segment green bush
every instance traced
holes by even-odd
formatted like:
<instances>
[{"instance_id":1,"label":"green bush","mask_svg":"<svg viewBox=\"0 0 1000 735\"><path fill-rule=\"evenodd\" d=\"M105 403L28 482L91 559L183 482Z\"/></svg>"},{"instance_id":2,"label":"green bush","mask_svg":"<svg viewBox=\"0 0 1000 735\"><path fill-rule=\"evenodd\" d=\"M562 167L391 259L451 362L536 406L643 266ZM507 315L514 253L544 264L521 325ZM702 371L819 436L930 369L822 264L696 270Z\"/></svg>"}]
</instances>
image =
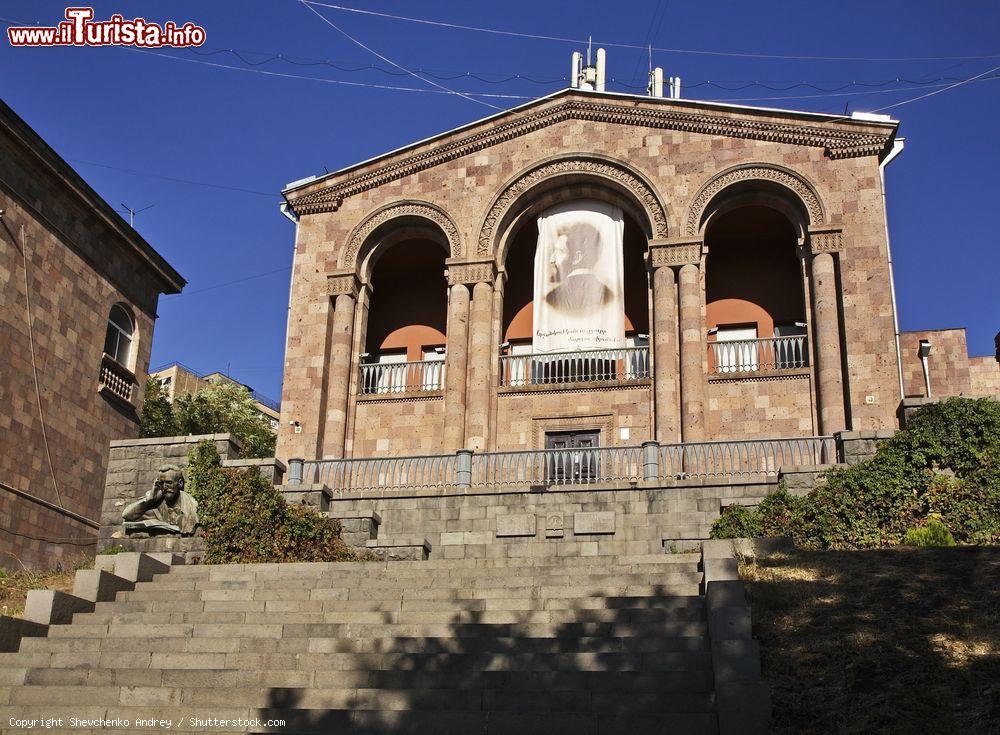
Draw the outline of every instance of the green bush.
<instances>
[{"instance_id":1,"label":"green bush","mask_svg":"<svg viewBox=\"0 0 1000 735\"><path fill-rule=\"evenodd\" d=\"M935 516L959 543L988 543L1000 541L1000 402L992 399L954 398L918 409L908 421L907 429L880 443L874 458L852 466L833 469L825 473L823 483L804 497L794 498L781 487L751 511L728 509L712 527L713 538L730 538L758 528L763 535L789 535L801 546L812 548L872 548L900 544L909 531L929 525L927 519Z\"/></svg>"},{"instance_id":2,"label":"green bush","mask_svg":"<svg viewBox=\"0 0 1000 735\"><path fill-rule=\"evenodd\" d=\"M199 502L199 517L206 544L205 562L210 563L252 563L306 561L338 561L358 558L340 539L340 522L321 515L307 508L288 505L275 488L256 470L234 470L221 467L218 455L211 442L200 442L192 452L188 467L188 489Z\"/></svg>"},{"instance_id":3,"label":"green bush","mask_svg":"<svg viewBox=\"0 0 1000 735\"><path fill-rule=\"evenodd\" d=\"M217 383L197 393L178 396L171 404L155 379L150 379L147 383L139 431L143 437L231 433L242 445L241 456L251 458L272 457L275 450L276 434L269 421L257 408L247 389L242 385L231 383Z\"/></svg>"},{"instance_id":4,"label":"green bush","mask_svg":"<svg viewBox=\"0 0 1000 735\"><path fill-rule=\"evenodd\" d=\"M940 519L930 518L924 526L920 526L909 529L904 536L902 544L908 546L956 546L955 540L945 524Z\"/></svg>"},{"instance_id":5,"label":"green bush","mask_svg":"<svg viewBox=\"0 0 1000 735\"><path fill-rule=\"evenodd\" d=\"M761 526L760 515L753 510L740 505L731 505L724 508L719 518L713 523L710 534L710 538L754 538L764 535Z\"/></svg>"}]
</instances>

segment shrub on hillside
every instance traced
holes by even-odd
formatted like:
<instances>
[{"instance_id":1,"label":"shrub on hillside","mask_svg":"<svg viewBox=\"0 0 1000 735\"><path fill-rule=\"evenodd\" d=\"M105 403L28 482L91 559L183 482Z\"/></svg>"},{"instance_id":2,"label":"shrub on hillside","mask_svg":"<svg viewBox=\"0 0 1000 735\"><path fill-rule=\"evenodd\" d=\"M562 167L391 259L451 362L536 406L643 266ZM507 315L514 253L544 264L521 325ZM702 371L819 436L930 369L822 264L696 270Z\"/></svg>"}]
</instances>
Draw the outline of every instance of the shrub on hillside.
<instances>
[{"instance_id":1,"label":"shrub on hillside","mask_svg":"<svg viewBox=\"0 0 1000 735\"><path fill-rule=\"evenodd\" d=\"M188 467L188 486L199 504L199 518L206 540L206 563L247 563L350 560L357 557L340 539L340 523L306 508L288 505L275 488L255 470L234 470L221 467L218 455L211 442L202 442L192 451Z\"/></svg>"},{"instance_id":2,"label":"shrub on hillside","mask_svg":"<svg viewBox=\"0 0 1000 735\"><path fill-rule=\"evenodd\" d=\"M868 548L900 544L909 529L924 525L929 516L936 515L955 538L962 543L986 543L1000 541L1000 402L992 399L954 398L922 408L912 415L906 429L880 444L874 458L852 466L833 469L824 474L824 483L802 498L793 498L781 487L752 511L728 507L713 526L712 535L717 538L733 537L737 530L759 528L764 535L790 535L799 546L815 548Z\"/></svg>"},{"instance_id":3,"label":"shrub on hillside","mask_svg":"<svg viewBox=\"0 0 1000 735\"><path fill-rule=\"evenodd\" d=\"M902 544L906 546L956 546L955 540L945 524L941 520L934 518L929 518L925 525L909 529L904 536Z\"/></svg>"},{"instance_id":4,"label":"shrub on hillside","mask_svg":"<svg viewBox=\"0 0 1000 735\"><path fill-rule=\"evenodd\" d=\"M269 457L274 455L276 435L268 420L258 409L249 392L244 386L230 383L217 383L195 394L177 396L173 403L169 401L156 380L148 379L141 417L140 432L143 437L231 433L242 445L241 456L250 458Z\"/></svg>"}]
</instances>

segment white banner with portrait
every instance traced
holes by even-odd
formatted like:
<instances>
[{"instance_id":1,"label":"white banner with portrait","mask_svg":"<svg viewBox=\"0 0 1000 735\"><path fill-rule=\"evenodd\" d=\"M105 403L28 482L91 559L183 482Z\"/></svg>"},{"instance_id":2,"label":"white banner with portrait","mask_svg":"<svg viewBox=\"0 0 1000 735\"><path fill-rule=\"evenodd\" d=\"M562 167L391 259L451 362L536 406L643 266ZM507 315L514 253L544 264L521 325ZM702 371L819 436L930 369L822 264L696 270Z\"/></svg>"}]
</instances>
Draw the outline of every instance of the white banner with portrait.
<instances>
[{"instance_id":1,"label":"white banner with portrait","mask_svg":"<svg viewBox=\"0 0 1000 735\"><path fill-rule=\"evenodd\" d=\"M623 214L619 207L595 200L572 201L546 210L538 219L538 238L534 264L533 353L544 353L621 348L625 346L624 319L623 235L624 229Z\"/></svg>"}]
</instances>

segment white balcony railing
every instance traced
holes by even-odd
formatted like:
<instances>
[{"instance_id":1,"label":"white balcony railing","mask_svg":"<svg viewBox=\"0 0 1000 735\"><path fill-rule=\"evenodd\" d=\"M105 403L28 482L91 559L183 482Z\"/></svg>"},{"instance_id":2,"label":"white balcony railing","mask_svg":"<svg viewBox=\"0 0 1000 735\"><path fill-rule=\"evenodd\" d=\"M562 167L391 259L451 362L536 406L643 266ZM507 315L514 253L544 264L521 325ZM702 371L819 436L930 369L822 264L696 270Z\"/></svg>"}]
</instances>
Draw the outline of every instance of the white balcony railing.
<instances>
[{"instance_id":1,"label":"white balcony railing","mask_svg":"<svg viewBox=\"0 0 1000 735\"><path fill-rule=\"evenodd\" d=\"M807 339L805 335L796 335L758 339L709 342L710 356L710 374L720 374L803 368L808 366Z\"/></svg>"},{"instance_id":2,"label":"white balcony railing","mask_svg":"<svg viewBox=\"0 0 1000 735\"><path fill-rule=\"evenodd\" d=\"M504 355L500 356L500 386L504 387L591 382L621 383L650 377L649 347L644 346L605 350L594 350L573 352L538 354Z\"/></svg>"},{"instance_id":3,"label":"white balcony railing","mask_svg":"<svg viewBox=\"0 0 1000 735\"><path fill-rule=\"evenodd\" d=\"M368 363L360 365L360 385L359 392L363 395L405 393L410 392L443 390L445 375L445 360L426 360L422 361L391 363Z\"/></svg>"}]
</instances>

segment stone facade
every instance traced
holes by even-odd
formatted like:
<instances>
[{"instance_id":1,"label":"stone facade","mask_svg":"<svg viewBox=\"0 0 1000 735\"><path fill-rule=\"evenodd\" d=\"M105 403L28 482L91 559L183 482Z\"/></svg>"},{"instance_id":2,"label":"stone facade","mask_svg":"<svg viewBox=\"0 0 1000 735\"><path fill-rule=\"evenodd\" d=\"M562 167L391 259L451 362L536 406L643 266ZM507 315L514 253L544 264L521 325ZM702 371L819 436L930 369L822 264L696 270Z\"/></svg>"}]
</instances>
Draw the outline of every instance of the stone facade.
<instances>
[{"instance_id":1,"label":"stone facade","mask_svg":"<svg viewBox=\"0 0 1000 735\"><path fill-rule=\"evenodd\" d=\"M892 427L899 394L879 164L893 143L897 123L850 120L827 121L822 116L568 90L284 192L298 220L278 453L281 458L360 457L379 450L391 454L428 450L530 448L536 440L531 427L536 418L588 417L577 428L593 429L591 417L611 415L615 443L627 427L630 443L654 436L662 442L757 436L827 434L846 428L862 430ZM650 269L648 297L653 388L640 397L632 387L601 388L582 399L582 389L569 386L512 395L501 389L499 371L506 255L514 227L541 207L585 196L599 196L620 205L644 232ZM706 226L720 208L748 201L781 209L797 227L810 357L794 378L769 383L758 375L735 376L728 382L709 381L705 312ZM447 374L442 411L400 401L373 407L357 393L368 306L379 296L368 287L375 259L396 228L425 228L447 252L448 315ZM386 434L386 410L401 417L403 432ZM340 279L350 288L330 290L331 279Z\"/></svg>"},{"instance_id":2,"label":"stone facade","mask_svg":"<svg viewBox=\"0 0 1000 735\"><path fill-rule=\"evenodd\" d=\"M109 440L138 435L137 407L141 405L159 293L178 293L185 281L7 106L0 103L0 344L4 365L0 387L0 507L0 567L50 567L60 560L94 552ZM127 365L111 364L103 353L110 311L115 304L121 304L134 320L135 334Z\"/></svg>"}]
</instances>

